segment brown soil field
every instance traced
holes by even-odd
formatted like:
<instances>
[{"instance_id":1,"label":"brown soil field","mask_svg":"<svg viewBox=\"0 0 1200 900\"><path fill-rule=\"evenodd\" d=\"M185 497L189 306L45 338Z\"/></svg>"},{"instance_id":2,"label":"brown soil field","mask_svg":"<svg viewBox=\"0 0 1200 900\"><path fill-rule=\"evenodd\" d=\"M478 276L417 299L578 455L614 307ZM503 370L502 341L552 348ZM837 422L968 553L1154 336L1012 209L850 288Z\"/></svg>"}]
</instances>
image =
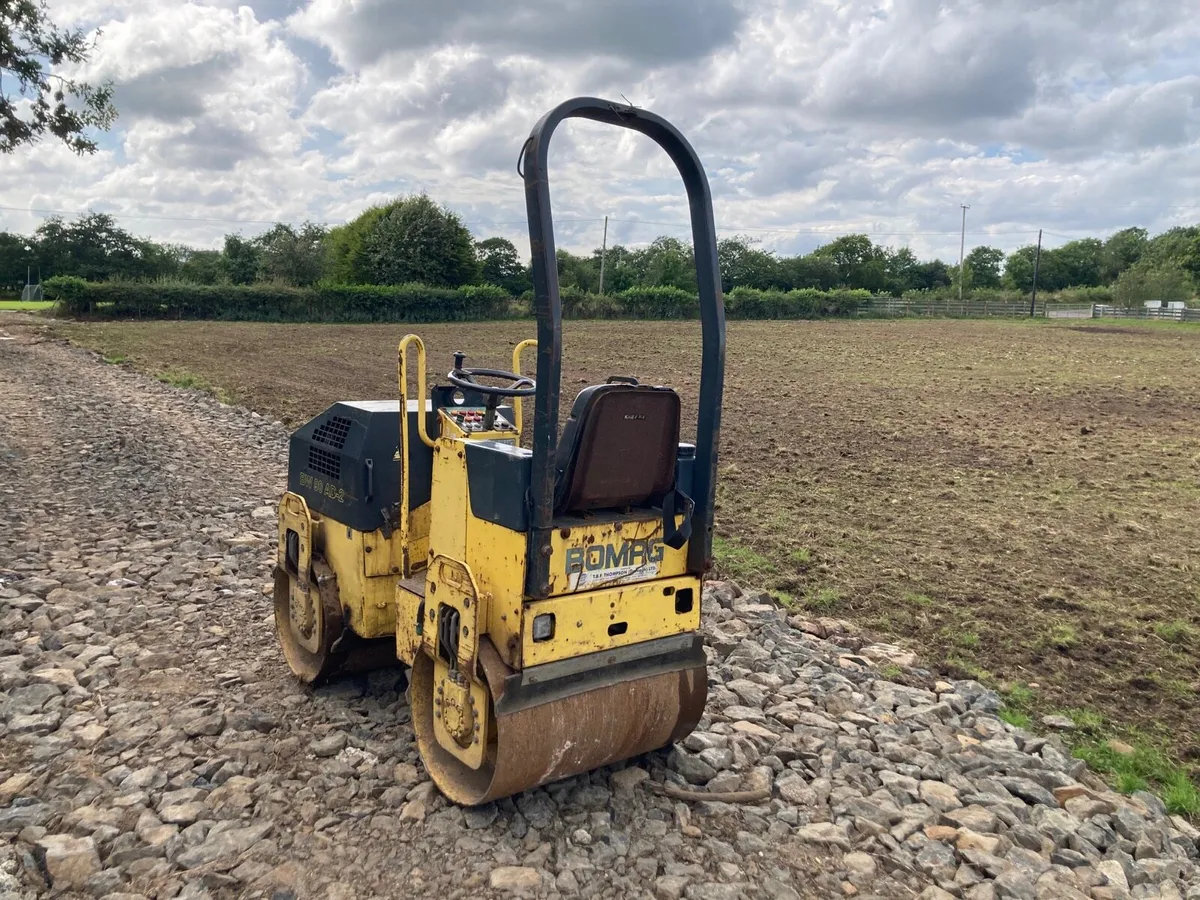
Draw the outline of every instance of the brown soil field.
<instances>
[{"instance_id":1,"label":"brown soil field","mask_svg":"<svg viewBox=\"0 0 1200 900\"><path fill-rule=\"evenodd\" d=\"M1164 741L1185 759L1200 759L1200 329L1177 325L1129 326L933 320L903 321L731 323L729 327L717 555L720 573L775 592L783 602L858 623L914 647L934 672L978 677L1004 688L1030 686L1029 710L1099 713L1117 730L1133 729ZM56 325L68 338L147 371L219 390L238 402L295 425L339 399L390 397L395 393L395 348L406 327L156 322ZM568 322L565 327L564 408L578 388L617 373L675 386L693 404L698 384L699 328L696 323ZM466 351L475 364L507 368L513 344L535 332L531 321L418 326L430 350L432 372L445 375L454 350Z\"/></svg>"}]
</instances>

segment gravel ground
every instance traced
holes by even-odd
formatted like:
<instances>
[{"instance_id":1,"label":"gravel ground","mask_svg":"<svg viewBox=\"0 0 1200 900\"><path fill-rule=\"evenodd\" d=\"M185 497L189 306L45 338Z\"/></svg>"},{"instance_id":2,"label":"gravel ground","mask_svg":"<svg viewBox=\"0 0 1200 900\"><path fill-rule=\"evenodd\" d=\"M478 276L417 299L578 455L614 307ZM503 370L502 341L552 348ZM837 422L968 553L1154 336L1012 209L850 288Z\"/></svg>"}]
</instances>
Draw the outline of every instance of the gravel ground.
<instances>
[{"instance_id":1,"label":"gravel ground","mask_svg":"<svg viewBox=\"0 0 1200 900\"><path fill-rule=\"evenodd\" d=\"M291 680L274 643L268 584L273 558L274 503L283 487L287 432L276 422L108 365L10 321L0 324L0 848L0 897L295 898L578 896L709 900L812 897L1039 898L1200 898L1197 832L1146 794L1118 797L1066 753L1061 741L1017 730L995 718L1000 698L974 682L935 683L899 648L870 642L843 623L789 618L764 596L713 583L703 597L711 682L708 714L684 745L471 811L448 805L429 782L414 749L400 669L376 672L309 693ZM769 799L739 804L667 796L679 791L769 791Z\"/></svg>"}]
</instances>

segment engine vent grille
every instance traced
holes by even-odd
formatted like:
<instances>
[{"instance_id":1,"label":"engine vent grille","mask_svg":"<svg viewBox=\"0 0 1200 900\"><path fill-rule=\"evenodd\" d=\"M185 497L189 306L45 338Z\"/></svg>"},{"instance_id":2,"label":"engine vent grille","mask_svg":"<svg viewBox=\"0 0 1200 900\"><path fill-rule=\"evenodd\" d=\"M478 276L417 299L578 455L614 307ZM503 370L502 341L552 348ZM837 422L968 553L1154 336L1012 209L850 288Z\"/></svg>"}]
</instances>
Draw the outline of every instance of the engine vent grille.
<instances>
[{"instance_id":1,"label":"engine vent grille","mask_svg":"<svg viewBox=\"0 0 1200 900\"><path fill-rule=\"evenodd\" d=\"M313 440L320 442L339 450L344 447L351 425L351 419L338 416L332 416L318 427L313 436Z\"/></svg>"},{"instance_id":2,"label":"engine vent grille","mask_svg":"<svg viewBox=\"0 0 1200 900\"><path fill-rule=\"evenodd\" d=\"M312 472L322 474L335 481L340 481L340 468L341 460L338 455L315 446L309 445L309 452L308 467Z\"/></svg>"}]
</instances>

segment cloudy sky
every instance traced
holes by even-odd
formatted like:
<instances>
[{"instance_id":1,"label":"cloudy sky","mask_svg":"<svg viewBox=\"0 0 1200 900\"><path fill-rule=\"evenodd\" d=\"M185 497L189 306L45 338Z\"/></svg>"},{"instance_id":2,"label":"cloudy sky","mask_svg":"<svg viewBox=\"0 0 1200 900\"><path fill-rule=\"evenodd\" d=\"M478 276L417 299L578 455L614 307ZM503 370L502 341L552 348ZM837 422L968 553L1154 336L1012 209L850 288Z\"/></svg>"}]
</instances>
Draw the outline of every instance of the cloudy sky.
<instances>
[{"instance_id":1,"label":"cloudy sky","mask_svg":"<svg viewBox=\"0 0 1200 900\"><path fill-rule=\"evenodd\" d=\"M457 210L477 237L506 234L527 254L523 194L515 163L524 138L542 111L575 94L627 99L672 119L694 143L709 173L721 233L749 233L780 252L803 252L837 234L866 230L885 242L953 261L958 257L959 203L969 204L967 241L1013 248L1047 230L1046 245L1139 223L1153 230L1200 221L1200 23L1195 0L435 0L253 0L248 4L162 0L50 0L59 22L103 32L84 78L114 81L120 118L96 155L81 159L47 142L0 160L0 229L31 231L49 210L111 212L134 233L214 247L228 230L254 234L272 221L342 223L373 202L420 190ZM568 123L557 133L550 163L559 245L579 250L599 245L603 216L611 215L609 241L643 244L662 232L686 237L686 206L674 170L646 138L589 123Z\"/></svg>"}]
</instances>

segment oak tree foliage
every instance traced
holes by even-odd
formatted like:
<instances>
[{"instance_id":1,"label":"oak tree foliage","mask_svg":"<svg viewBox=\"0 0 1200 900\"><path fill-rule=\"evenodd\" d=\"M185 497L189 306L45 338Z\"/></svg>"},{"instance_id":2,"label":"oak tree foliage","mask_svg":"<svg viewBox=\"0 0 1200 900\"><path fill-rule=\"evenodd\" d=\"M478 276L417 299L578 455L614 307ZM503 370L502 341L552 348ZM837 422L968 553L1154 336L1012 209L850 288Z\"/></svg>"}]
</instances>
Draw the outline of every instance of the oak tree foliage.
<instances>
[{"instance_id":1,"label":"oak tree foliage","mask_svg":"<svg viewBox=\"0 0 1200 900\"><path fill-rule=\"evenodd\" d=\"M55 71L60 66L87 62L94 42L83 30L61 29L52 22L44 0L0 0L0 152L11 153L21 146L34 143L46 135L58 138L77 154L93 153L97 146L88 129L108 129L117 116L112 100L113 87L108 82L95 86L63 76Z\"/></svg>"}]
</instances>

